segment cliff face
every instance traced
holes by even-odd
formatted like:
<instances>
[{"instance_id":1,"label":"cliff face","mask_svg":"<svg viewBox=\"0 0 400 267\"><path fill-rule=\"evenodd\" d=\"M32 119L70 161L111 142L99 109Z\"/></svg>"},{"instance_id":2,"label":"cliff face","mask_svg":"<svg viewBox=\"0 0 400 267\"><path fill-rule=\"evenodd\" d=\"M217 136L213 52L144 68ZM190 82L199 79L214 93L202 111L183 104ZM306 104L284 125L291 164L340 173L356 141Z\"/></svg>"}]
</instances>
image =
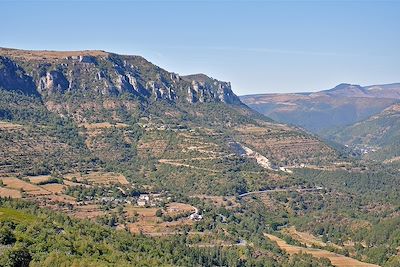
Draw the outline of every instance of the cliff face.
<instances>
[{"instance_id":1,"label":"cliff face","mask_svg":"<svg viewBox=\"0 0 400 267\"><path fill-rule=\"evenodd\" d=\"M36 87L31 76L26 75L25 71L13 61L6 57L0 56L0 87L1 87L7 90L13 91L17 91L22 92L29 95L37 94Z\"/></svg>"},{"instance_id":2,"label":"cliff face","mask_svg":"<svg viewBox=\"0 0 400 267\"><path fill-rule=\"evenodd\" d=\"M26 51L10 49L0 49L0 86L7 90L18 90L29 94L38 93L45 99L50 99L57 95L69 93L78 93L89 96L118 96L124 94L138 97L144 100L158 100L162 99L174 102L180 102L185 101L190 103L203 102L222 102L228 104L241 104L239 98L232 92L230 83L222 82L203 75L193 75L182 78L177 74L168 72L156 66L139 56L125 56L99 51L61 52L41 51Z\"/></svg>"}]
</instances>

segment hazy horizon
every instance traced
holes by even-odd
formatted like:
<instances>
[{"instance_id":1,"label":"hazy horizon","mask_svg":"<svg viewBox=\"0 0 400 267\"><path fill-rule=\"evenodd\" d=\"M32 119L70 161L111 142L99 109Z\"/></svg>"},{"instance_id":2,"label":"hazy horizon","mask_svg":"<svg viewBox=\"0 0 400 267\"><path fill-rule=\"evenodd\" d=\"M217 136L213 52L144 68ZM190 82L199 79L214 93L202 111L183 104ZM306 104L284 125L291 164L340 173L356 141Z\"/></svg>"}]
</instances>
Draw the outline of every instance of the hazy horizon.
<instances>
[{"instance_id":1,"label":"hazy horizon","mask_svg":"<svg viewBox=\"0 0 400 267\"><path fill-rule=\"evenodd\" d=\"M184 75L202 73L217 79L231 82L234 91L239 95L255 94L317 91L331 88L341 83L367 85L395 83L400 81L398 73L400 58L400 37L398 33L400 1L281 1L199 1L104 1L4 1L0 3L3 13L0 22L10 27L1 27L1 47L35 50L102 50L123 54L140 55L164 69Z\"/></svg>"}]
</instances>

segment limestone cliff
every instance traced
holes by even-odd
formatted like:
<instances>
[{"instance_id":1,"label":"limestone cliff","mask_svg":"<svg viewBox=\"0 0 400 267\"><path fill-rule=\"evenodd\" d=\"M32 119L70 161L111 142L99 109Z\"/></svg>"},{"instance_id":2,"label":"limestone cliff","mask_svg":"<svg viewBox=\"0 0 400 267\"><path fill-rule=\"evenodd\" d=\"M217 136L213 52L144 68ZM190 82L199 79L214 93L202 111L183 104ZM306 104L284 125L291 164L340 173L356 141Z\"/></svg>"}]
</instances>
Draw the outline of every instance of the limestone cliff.
<instances>
[{"instance_id":1,"label":"limestone cliff","mask_svg":"<svg viewBox=\"0 0 400 267\"><path fill-rule=\"evenodd\" d=\"M230 83L219 81L203 75L194 75L182 77L174 73L170 73L139 56L129 56L97 51L58 52L52 51L29 51L0 48L0 87L9 90L17 90L31 94L38 93L45 98L60 94L71 92L81 93L85 95L117 96L126 94L149 100L166 100L174 102L185 101L190 103L203 102L222 102L228 104L241 104L239 98L233 93Z\"/></svg>"}]
</instances>

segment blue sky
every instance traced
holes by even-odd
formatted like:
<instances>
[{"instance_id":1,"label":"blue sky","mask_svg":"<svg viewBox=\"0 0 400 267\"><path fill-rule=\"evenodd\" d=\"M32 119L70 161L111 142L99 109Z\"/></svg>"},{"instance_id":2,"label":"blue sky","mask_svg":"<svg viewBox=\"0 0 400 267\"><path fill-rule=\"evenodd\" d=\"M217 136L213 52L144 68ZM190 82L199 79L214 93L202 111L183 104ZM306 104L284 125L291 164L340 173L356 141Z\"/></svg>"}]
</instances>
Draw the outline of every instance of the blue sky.
<instances>
[{"instance_id":1,"label":"blue sky","mask_svg":"<svg viewBox=\"0 0 400 267\"><path fill-rule=\"evenodd\" d=\"M400 1L352 1L348 0L334 1L247 1L241 0L143 1L131 0L109 1L80 1L72 0L34 1L0 0L0 46L25 49L68 50L99 49L119 53L141 55L165 69L181 74L204 73L221 80L231 81L234 91L239 94L308 91L327 89L344 82L366 85L384 83L400 82Z\"/></svg>"}]
</instances>

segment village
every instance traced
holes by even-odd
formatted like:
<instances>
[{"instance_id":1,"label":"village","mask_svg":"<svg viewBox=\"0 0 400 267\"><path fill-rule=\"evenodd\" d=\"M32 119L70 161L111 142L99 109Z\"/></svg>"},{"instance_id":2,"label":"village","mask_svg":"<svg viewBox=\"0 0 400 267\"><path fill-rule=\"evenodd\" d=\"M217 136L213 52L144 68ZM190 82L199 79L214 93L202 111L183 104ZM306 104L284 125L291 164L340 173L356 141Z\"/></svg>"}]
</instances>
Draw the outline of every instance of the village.
<instances>
[{"instance_id":1,"label":"village","mask_svg":"<svg viewBox=\"0 0 400 267\"><path fill-rule=\"evenodd\" d=\"M173 195L166 191L159 192L143 187L139 188L128 182L124 176L117 173L96 171L83 174L69 174L57 179L49 175L25 177L21 178L0 176L0 196L4 197L25 199L36 203L40 206L63 212L75 218L93 220L120 229L125 229L135 233L142 233L150 235L171 234L178 232L181 227L192 224L203 219L200 209L188 204L175 201Z\"/></svg>"}]
</instances>

